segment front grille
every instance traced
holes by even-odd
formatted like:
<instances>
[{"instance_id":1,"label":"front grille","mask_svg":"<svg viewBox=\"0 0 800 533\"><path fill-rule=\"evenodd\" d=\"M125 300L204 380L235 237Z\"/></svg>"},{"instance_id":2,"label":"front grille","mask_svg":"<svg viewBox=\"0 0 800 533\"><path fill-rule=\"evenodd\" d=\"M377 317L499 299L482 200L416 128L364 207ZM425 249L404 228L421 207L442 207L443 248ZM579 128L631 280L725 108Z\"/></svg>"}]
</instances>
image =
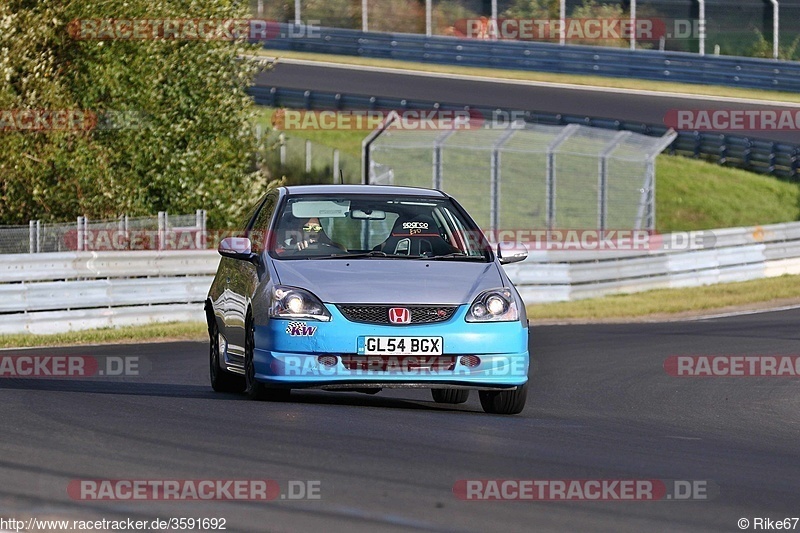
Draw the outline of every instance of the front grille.
<instances>
[{"instance_id":1,"label":"front grille","mask_svg":"<svg viewBox=\"0 0 800 533\"><path fill-rule=\"evenodd\" d=\"M389 319L389 309L393 307L403 307L410 310L411 320L410 324L418 324L442 322L451 318L458 307L452 306L420 305L410 306L376 305L339 305L338 308L347 319L354 322L358 322L376 324L390 324Z\"/></svg>"},{"instance_id":2,"label":"front grille","mask_svg":"<svg viewBox=\"0 0 800 533\"><path fill-rule=\"evenodd\" d=\"M456 356L376 356L342 355L341 360L343 365L347 370L358 371L397 372L396 373L426 371L454 371L456 364Z\"/></svg>"}]
</instances>

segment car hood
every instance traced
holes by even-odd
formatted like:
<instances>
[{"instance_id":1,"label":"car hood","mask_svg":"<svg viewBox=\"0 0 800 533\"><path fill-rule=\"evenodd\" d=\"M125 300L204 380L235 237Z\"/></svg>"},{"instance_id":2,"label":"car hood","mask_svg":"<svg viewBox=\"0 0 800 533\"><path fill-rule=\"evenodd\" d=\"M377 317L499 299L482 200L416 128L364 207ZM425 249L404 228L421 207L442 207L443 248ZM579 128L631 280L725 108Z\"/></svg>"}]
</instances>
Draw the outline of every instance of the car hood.
<instances>
[{"instance_id":1,"label":"car hood","mask_svg":"<svg viewBox=\"0 0 800 533\"><path fill-rule=\"evenodd\" d=\"M433 261L402 259L363 258L357 259L275 261L275 268L281 284L308 289L326 303L442 304L458 305L469 303L483 290L500 287L503 283L498 268L494 263L451 261Z\"/></svg>"}]
</instances>

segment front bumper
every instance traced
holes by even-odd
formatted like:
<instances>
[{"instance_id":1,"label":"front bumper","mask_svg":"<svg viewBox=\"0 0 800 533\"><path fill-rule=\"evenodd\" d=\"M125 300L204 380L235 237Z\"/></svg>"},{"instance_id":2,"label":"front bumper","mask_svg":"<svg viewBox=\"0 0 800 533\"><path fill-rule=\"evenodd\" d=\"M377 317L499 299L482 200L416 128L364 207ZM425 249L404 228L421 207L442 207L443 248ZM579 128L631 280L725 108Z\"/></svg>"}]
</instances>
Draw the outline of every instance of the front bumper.
<instances>
[{"instance_id":1,"label":"front bumper","mask_svg":"<svg viewBox=\"0 0 800 533\"><path fill-rule=\"evenodd\" d=\"M450 319L440 323L397 326L355 323L346 319L334 305L325 304L333 319L328 322L306 321L293 322L281 319L272 319L266 324L256 326L254 357L256 380L273 386L328 389L374 387L388 388L417 387L492 389L508 389L523 385L528 379L529 356L528 349L528 331L520 322L470 323L464 321L468 306L462 304ZM443 355L430 357L398 356L383 357L358 355L359 336L396 336L443 337ZM462 361L462 356L475 355L481 362L474 366L465 366L475 361Z\"/></svg>"}]
</instances>

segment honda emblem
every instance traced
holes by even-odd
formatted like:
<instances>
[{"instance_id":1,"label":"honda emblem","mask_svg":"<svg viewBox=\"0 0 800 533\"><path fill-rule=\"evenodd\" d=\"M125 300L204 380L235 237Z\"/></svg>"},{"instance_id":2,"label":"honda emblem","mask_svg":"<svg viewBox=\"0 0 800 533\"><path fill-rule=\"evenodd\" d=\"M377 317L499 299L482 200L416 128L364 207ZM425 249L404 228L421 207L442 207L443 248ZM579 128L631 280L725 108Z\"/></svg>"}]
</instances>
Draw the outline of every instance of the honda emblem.
<instances>
[{"instance_id":1,"label":"honda emblem","mask_svg":"<svg viewBox=\"0 0 800 533\"><path fill-rule=\"evenodd\" d=\"M395 324L409 324L411 321L411 314L409 308L402 308L396 307L389 309L389 319L390 323Z\"/></svg>"}]
</instances>

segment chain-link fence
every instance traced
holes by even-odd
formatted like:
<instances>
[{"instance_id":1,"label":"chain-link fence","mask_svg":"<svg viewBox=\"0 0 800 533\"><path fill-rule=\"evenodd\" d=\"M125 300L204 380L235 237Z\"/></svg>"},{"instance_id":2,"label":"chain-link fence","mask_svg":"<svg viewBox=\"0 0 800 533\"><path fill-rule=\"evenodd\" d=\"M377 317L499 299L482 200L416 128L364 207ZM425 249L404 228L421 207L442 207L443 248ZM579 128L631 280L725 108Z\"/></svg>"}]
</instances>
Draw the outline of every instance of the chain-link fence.
<instances>
[{"instance_id":1,"label":"chain-link fence","mask_svg":"<svg viewBox=\"0 0 800 533\"><path fill-rule=\"evenodd\" d=\"M443 190L455 195L483 229L489 230L530 228L553 229L565 228L628 229L654 230L655 226L655 157L676 138L672 131L660 138L623 131L606 130L575 125L563 127L516 122L511 127L432 131L416 131L394 126L401 121L395 121L365 145L364 157L367 183L429 187Z\"/></svg>"},{"instance_id":2,"label":"chain-link fence","mask_svg":"<svg viewBox=\"0 0 800 533\"><path fill-rule=\"evenodd\" d=\"M301 169L308 173L314 172L327 183L360 183L361 165L360 158L333 148L304 139L287 135L281 131L269 130L266 137L266 157L281 168Z\"/></svg>"},{"instance_id":3,"label":"chain-link fence","mask_svg":"<svg viewBox=\"0 0 800 533\"><path fill-rule=\"evenodd\" d=\"M170 215L165 212L159 212L157 216L145 217L134 217L122 216L118 218L106 220L91 220L83 216L77 217L75 223L44 223L38 220L32 221L26 226L0 226L0 254L35 253L77 251L163 250L178 249L199 249L207 247L206 216L205 210L197 210L195 214L179 215Z\"/></svg>"}]
</instances>

